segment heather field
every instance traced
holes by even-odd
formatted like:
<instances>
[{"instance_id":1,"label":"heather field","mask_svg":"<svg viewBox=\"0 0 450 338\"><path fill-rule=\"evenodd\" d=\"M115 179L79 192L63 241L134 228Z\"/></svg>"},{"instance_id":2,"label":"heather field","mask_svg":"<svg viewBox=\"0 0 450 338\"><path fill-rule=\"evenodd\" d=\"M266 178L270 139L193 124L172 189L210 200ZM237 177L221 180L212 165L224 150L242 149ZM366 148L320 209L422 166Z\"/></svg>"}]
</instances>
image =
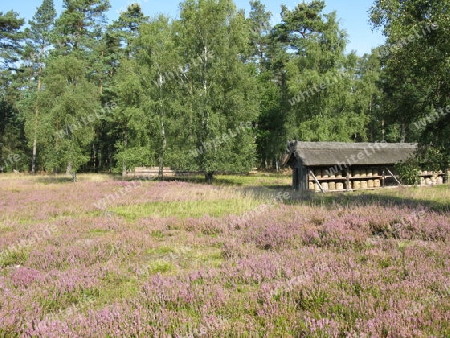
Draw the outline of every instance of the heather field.
<instances>
[{"instance_id":1,"label":"heather field","mask_svg":"<svg viewBox=\"0 0 450 338\"><path fill-rule=\"evenodd\" d=\"M222 178L221 184L210 186L194 182L114 181L104 176L81 177L78 183L44 177L0 176L0 337L432 337L450 337L450 186L387 190L332 195L296 196L289 188L290 177Z\"/></svg>"}]
</instances>

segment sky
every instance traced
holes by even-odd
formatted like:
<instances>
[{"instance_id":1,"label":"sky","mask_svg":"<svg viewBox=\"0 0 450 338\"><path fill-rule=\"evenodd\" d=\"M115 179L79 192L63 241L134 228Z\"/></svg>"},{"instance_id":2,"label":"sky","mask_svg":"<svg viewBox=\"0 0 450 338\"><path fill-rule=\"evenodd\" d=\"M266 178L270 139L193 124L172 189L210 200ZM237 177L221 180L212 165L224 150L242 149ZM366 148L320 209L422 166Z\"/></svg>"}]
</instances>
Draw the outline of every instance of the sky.
<instances>
[{"instance_id":1,"label":"sky","mask_svg":"<svg viewBox=\"0 0 450 338\"><path fill-rule=\"evenodd\" d=\"M328 13L335 10L339 19L340 27L346 30L349 36L349 42L347 46L347 52L355 50L360 56L383 43L384 39L380 31L373 31L369 21L368 11L375 0L325 0L326 6L324 12ZM111 21L117 18L119 12L125 10L128 5L132 3L139 3L145 15L151 16L155 16L159 14L164 14L171 17L179 17L179 0L110 0L112 8L107 15L109 20ZM0 2L0 12L5 12L12 10L19 13L26 21L30 20L35 13L36 9L42 2L42 0L25 0L7 1ZM293 9L299 3L304 0L261 0L262 3L266 5L266 9L272 13L272 25L280 22L281 5L285 4L289 9ZM235 3L238 8L244 8L247 14L250 11L249 0L235 0ZM55 7L60 15L62 9L62 0L54 0Z\"/></svg>"}]
</instances>

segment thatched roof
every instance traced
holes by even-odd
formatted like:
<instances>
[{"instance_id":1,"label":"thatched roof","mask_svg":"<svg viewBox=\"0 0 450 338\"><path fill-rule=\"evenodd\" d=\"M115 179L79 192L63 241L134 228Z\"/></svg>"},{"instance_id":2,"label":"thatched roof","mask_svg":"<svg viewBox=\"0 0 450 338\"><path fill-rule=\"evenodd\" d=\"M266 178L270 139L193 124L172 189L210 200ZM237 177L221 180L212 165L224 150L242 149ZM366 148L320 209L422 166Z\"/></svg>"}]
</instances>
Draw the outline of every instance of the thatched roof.
<instances>
[{"instance_id":1,"label":"thatched roof","mask_svg":"<svg viewBox=\"0 0 450 338\"><path fill-rule=\"evenodd\" d=\"M314 166L335 165L341 163L346 163L349 165L390 165L405 160L412 155L417 148L417 144L399 143L387 143L383 142L377 143L355 143L333 142L311 142L289 141L285 156L283 156L283 164L292 163L294 157L301 160L305 166Z\"/></svg>"}]
</instances>

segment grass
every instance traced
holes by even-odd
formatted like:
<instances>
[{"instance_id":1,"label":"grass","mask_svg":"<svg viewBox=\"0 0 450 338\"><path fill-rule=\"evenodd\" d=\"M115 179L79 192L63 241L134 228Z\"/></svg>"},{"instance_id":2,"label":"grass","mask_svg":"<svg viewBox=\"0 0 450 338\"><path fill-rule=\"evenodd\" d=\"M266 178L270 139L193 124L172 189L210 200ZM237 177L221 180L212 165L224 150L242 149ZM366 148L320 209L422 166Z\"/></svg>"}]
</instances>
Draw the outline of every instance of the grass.
<instances>
[{"instance_id":1,"label":"grass","mask_svg":"<svg viewBox=\"0 0 450 338\"><path fill-rule=\"evenodd\" d=\"M19 248L14 250L3 252L0 256L0 267L2 268L10 266L18 265L22 265L27 261L29 254L29 249L25 247L21 247Z\"/></svg>"},{"instance_id":2,"label":"grass","mask_svg":"<svg viewBox=\"0 0 450 338\"><path fill-rule=\"evenodd\" d=\"M240 176L230 175L218 175L215 180L213 184L221 185L244 186L265 186L269 187L276 186L274 187L283 186L289 186L292 181L291 177L289 175L281 174L266 174L262 175L261 174L257 175Z\"/></svg>"},{"instance_id":3,"label":"grass","mask_svg":"<svg viewBox=\"0 0 450 338\"><path fill-rule=\"evenodd\" d=\"M182 201L157 202L135 205L120 206L111 208L111 210L128 221L133 221L150 216L160 218L175 217L184 219L187 218L198 218L204 216L219 217L231 214L240 214L251 209L256 207L259 203L257 201L247 198L234 199L216 200Z\"/></svg>"},{"instance_id":4,"label":"grass","mask_svg":"<svg viewBox=\"0 0 450 338\"><path fill-rule=\"evenodd\" d=\"M44 184L73 183L71 175L61 174L41 174L31 175L20 173L4 173L0 175L0 181L13 180L19 179L34 182L38 182ZM77 182L103 182L118 179L120 179L120 176L111 174L81 173L77 175Z\"/></svg>"},{"instance_id":5,"label":"grass","mask_svg":"<svg viewBox=\"0 0 450 338\"><path fill-rule=\"evenodd\" d=\"M0 179L0 200L7 212L0 213L0 288L3 295L0 299L0 336L66 336L68 331L74 336L219 336L300 336L315 337L354 336L449 336L450 274L447 268L450 264L449 186L391 189L334 194L313 194L306 198L295 197L290 190L290 178L285 176L234 177L218 176L214 185L180 182L146 182L139 188L108 205L109 214L98 212L93 203L123 186L121 182L81 175L77 184L64 180L43 180L38 177ZM271 201L278 191L289 191L292 198L263 210L257 207ZM41 234L44 222L56 226L55 231L39 239L34 234ZM19 247L20 239L36 238L32 247ZM411 217L419 208L427 211L420 217Z\"/></svg>"}]
</instances>

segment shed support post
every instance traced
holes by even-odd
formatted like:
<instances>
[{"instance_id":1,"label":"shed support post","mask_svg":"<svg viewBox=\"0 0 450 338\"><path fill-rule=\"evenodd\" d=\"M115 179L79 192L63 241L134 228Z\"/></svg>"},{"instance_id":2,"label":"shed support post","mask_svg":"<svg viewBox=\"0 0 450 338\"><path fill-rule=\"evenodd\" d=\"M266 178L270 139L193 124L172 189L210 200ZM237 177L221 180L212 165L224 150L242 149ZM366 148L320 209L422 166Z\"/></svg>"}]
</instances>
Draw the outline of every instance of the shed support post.
<instances>
[{"instance_id":1,"label":"shed support post","mask_svg":"<svg viewBox=\"0 0 450 338\"><path fill-rule=\"evenodd\" d=\"M351 190L350 181L350 177L351 169L350 167L347 171L346 179L347 191L350 191Z\"/></svg>"},{"instance_id":2,"label":"shed support post","mask_svg":"<svg viewBox=\"0 0 450 338\"><path fill-rule=\"evenodd\" d=\"M293 179L292 186L293 184L293 189L297 191L299 190L299 169L296 167L294 167L293 170Z\"/></svg>"}]
</instances>

